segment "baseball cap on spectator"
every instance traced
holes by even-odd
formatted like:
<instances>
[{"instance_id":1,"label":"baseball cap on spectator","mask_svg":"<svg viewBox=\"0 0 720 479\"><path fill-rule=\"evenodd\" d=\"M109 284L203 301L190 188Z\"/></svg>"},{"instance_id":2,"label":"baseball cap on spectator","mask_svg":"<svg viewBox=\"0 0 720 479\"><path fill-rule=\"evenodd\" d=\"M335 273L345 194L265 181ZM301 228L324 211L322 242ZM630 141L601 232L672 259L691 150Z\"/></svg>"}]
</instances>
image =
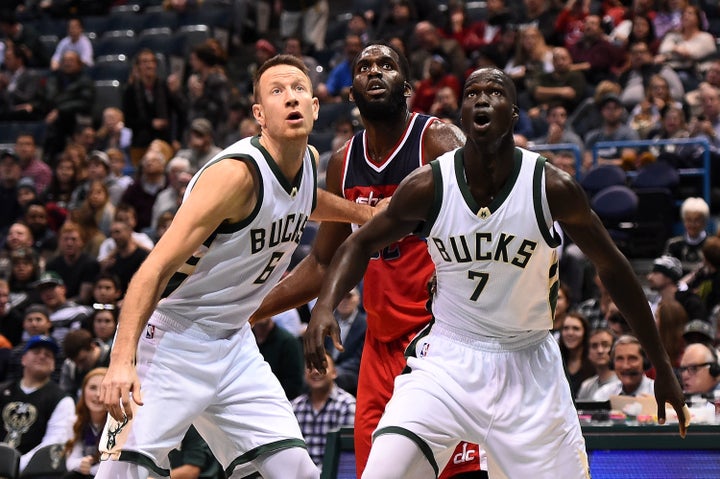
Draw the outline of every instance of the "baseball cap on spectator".
<instances>
[{"instance_id":1,"label":"baseball cap on spectator","mask_svg":"<svg viewBox=\"0 0 720 479\"><path fill-rule=\"evenodd\" d=\"M53 338L49 336L43 335L37 335L30 338L27 342L23 350L23 354L32 349L40 347L44 347L52 351L55 356L59 352L59 348L57 344Z\"/></svg>"},{"instance_id":2,"label":"baseball cap on spectator","mask_svg":"<svg viewBox=\"0 0 720 479\"><path fill-rule=\"evenodd\" d=\"M35 182L32 178L28 177L23 177L18 181L17 185L17 189L19 190L24 188L29 189L33 192L37 193Z\"/></svg>"},{"instance_id":3,"label":"baseball cap on spectator","mask_svg":"<svg viewBox=\"0 0 720 479\"><path fill-rule=\"evenodd\" d=\"M33 250L29 248L19 248L10 252L10 257L11 261L15 260L26 259L34 261L36 260L36 256Z\"/></svg>"},{"instance_id":4,"label":"baseball cap on spectator","mask_svg":"<svg viewBox=\"0 0 720 479\"><path fill-rule=\"evenodd\" d=\"M88 160L91 161L98 161L102 163L106 168L109 172L111 165L110 158L106 152L99 150L93 150L90 154Z\"/></svg>"},{"instance_id":5,"label":"baseball cap on spectator","mask_svg":"<svg viewBox=\"0 0 720 479\"><path fill-rule=\"evenodd\" d=\"M715 339L715 331L711 324L705 321L698 319L693 319L686 324L683 331L683 337L688 344L701 342L704 343L713 343Z\"/></svg>"},{"instance_id":6,"label":"baseball cap on spectator","mask_svg":"<svg viewBox=\"0 0 720 479\"><path fill-rule=\"evenodd\" d=\"M41 275L39 279L31 284L34 288L39 288L45 286L51 285L55 286L64 285L64 281L59 274L53 271L47 271Z\"/></svg>"},{"instance_id":7,"label":"baseball cap on spectator","mask_svg":"<svg viewBox=\"0 0 720 479\"><path fill-rule=\"evenodd\" d=\"M610 93L603 95L600 99L598 107L603 108L606 104L610 102L614 102L622 106L622 103L619 96L617 94L613 93Z\"/></svg>"},{"instance_id":8,"label":"baseball cap on spectator","mask_svg":"<svg viewBox=\"0 0 720 479\"><path fill-rule=\"evenodd\" d=\"M49 319L50 315L48 308L41 304L32 304L25 308L24 313L24 317L32 313L38 313L43 315Z\"/></svg>"},{"instance_id":9,"label":"baseball cap on spectator","mask_svg":"<svg viewBox=\"0 0 720 479\"><path fill-rule=\"evenodd\" d=\"M447 66L448 64L446 60L442 55L438 54L434 54L431 58L432 61L442 64L443 66Z\"/></svg>"},{"instance_id":10,"label":"baseball cap on spectator","mask_svg":"<svg viewBox=\"0 0 720 479\"><path fill-rule=\"evenodd\" d=\"M1 151L0 154L0 160L4 160L6 158L12 158L16 163L20 163L20 159L13 149L6 149Z\"/></svg>"},{"instance_id":11,"label":"baseball cap on spectator","mask_svg":"<svg viewBox=\"0 0 720 479\"><path fill-rule=\"evenodd\" d=\"M208 119L202 118L197 118L191 122L190 131L197 133L203 136L212 136L212 125Z\"/></svg>"},{"instance_id":12,"label":"baseball cap on spectator","mask_svg":"<svg viewBox=\"0 0 720 479\"><path fill-rule=\"evenodd\" d=\"M273 56L276 55L277 51L275 47L272 43L265 39L260 39L256 41L255 46L256 49L265 51L269 54Z\"/></svg>"},{"instance_id":13,"label":"baseball cap on spectator","mask_svg":"<svg viewBox=\"0 0 720 479\"><path fill-rule=\"evenodd\" d=\"M669 255L663 255L653 261L652 272L659 272L665 275L675 282L679 281L682 276L682 263L676 258Z\"/></svg>"}]
</instances>

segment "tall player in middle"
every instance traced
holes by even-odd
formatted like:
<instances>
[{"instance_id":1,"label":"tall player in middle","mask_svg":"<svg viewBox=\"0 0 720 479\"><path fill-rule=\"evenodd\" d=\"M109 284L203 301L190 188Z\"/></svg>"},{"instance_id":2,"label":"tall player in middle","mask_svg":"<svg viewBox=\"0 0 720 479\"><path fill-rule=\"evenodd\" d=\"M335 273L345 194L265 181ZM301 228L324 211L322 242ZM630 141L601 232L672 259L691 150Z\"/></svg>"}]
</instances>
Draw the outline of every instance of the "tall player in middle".
<instances>
[{"instance_id":1,"label":"tall player in middle","mask_svg":"<svg viewBox=\"0 0 720 479\"><path fill-rule=\"evenodd\" d=\"M327 173L327 190L355 202L373 205L393 194L398 185L409 173L446 152L464 145L464 135L459 128L430 116L411 113L407 106L407 99L412 93L407 59L390 46L371 43L355 58L352 67L353 80L350 97L359 109L365 130L359 132L331 157ZM367 330L359 374L355 426L355 447L357 466L357 477L361 477L369 454L372 434L392 394L395 377L401 373L406 364L403 352L410 341L432 318L426 307L428 299L427 285L435 270L423 240L409 236L378 252L365 273L363 287L364 307L367 313ZM259 319L302 304L317 296L325 270L338 246L358 226L346 224L322 222L311 253L272 290L256 313L254 318ZM479 446L461 443L441 477L487 477L480 474Z\"/></svg>"}]
</instances>

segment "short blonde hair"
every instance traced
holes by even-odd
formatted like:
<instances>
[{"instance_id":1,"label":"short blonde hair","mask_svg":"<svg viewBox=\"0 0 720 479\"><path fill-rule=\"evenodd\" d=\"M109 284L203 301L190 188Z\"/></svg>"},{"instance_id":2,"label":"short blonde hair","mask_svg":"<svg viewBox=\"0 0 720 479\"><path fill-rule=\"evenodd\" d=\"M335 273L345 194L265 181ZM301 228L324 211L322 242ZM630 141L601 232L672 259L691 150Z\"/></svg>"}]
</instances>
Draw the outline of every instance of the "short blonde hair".
<instances>
[{"instance_id":1,"label":"short blonde hair","mask_svg":"<svg viewBox=\"0 0 720 479\"><path fill-rule=\"evenodd\" d=\"M681 218L684 219L687 214L692 213L700 213L706 221L709 217L710 213L709 207L705 200L699 197L690 197L683 201L681 208Z\"/></svg>"}]
</instances>

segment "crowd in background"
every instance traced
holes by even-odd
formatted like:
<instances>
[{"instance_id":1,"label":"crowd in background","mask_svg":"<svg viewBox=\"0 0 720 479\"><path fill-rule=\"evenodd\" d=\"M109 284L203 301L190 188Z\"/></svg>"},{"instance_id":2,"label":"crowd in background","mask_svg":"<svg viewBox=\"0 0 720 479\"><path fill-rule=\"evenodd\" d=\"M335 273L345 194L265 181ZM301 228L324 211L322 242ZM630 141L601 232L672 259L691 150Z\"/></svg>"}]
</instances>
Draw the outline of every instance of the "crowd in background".
<instances>
[{"instance_id":1,"label":"crowd in background","mask_svg":"<svg viewBox=\"0 0 720 479\"><path fill-rule=\"evenodd\" d=\"M281 52L301 57L309 68L321 110L332 112L312 139L321 152L320 182L328 156L362 127L351 106L352 60L369 41L384 40L406 55L411 65L413 93L409 101L411 109L457 124L463 82L470 72L485 65L501 68L515 80L521 117L515 129L517 145L542 149L553 163L580 179L599 164L612 164L632 173L660 161L676 169L703 167L703 150L696 145L603 148L593 154L593 145L602 141L697 138L706 141L710 148L712 185L720 185L720 58L715 37L720 33L720 7L710 1L666 0L567 0L489 0L481 11L459 1L408 0L339 2L331 8L326 0L303 2L177 0L137 3L139 16L150 6L188 16L222 6L230 14L226 35L211 36L190 46L173 66L155 51L143 47L133 56L128 76L121 78L121 104L100 108L93 76L99 32L91 39L85 27L86 20L132 3L124 1L49 0L5 2L0 17L0 126L26 124L0 154L0 383L8 387L34 376L37 384L50 379L55 400L44 420L57 430L65 427L73 469L89 475L98 458L74 450L82 437L91 449L103 420L90 399L107 364L122 299L129 280L170 223L193 174L224 147L260 131L251 114L253 73L265 60ZM677 232L658 253L646 279L648 294L665 346L688 393L710 394L720 381L720 368L715 350L720 283L720 241L713 222L720 203L717 187L704 197L700 182L688 182L675 190ZM613 348L614 339L631 333L588 263L567 238L561 249L561 282L554 326L575 396L600 399L619 387L626 393L646 390L640 381L653 375L641 365L622 366L632 354L619 351L640 346L625 339ZM305 423L316 421L307 402L338 399L334 384L304 371L300 341L311 310L306 306L255 325L258 344ZM347 351L329 350L334 382L350 395L341 397L345 408L326 427L351 423L364 330L361 288L348 294L336 311ZM50 51L35 26L48 17L66 23L67 33ZM68 396L76 403L78 423L52 423L53 410ZM24 454L59 438L34 431L35 443L19 446ZM701 364L715 383L693 387ZM310 226L297 255L307 252L313 234ZM579 155L550 147L554 144L575 145ZM322 461L322 447L312 443L313 460ZM708 343L704 351L688 345ZM615 356L615 371L606 365Z\"/></svg>"}]
</instances>

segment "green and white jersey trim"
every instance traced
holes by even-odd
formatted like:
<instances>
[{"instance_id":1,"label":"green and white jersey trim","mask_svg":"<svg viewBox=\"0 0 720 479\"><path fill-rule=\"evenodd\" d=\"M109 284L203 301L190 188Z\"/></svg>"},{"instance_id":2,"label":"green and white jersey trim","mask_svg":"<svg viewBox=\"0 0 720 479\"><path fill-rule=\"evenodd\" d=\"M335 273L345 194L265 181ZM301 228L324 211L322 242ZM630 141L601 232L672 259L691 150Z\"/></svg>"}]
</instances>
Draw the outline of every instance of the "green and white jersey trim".
<instances>
[{"instance_id":1,"label":"green and white jersey trim","mask_svg":"<svg viewBox=\"0 0 720 479\"><path fill-rule=\"evenodd\" d=\"M481 207L473 198L464 172L464 148L443 155L431 164L435 183L435 203L431 210L431 217L425 226L429 251L436 266L438 280L436 297L433 302L433 312L437 323L470 335L501 337L537 330L551 329L558 280L556 247L561 243L555 231L545 193L544 157L516 147L513 169L506 183L490 204Z\"/></svg>"}]
</instances>

